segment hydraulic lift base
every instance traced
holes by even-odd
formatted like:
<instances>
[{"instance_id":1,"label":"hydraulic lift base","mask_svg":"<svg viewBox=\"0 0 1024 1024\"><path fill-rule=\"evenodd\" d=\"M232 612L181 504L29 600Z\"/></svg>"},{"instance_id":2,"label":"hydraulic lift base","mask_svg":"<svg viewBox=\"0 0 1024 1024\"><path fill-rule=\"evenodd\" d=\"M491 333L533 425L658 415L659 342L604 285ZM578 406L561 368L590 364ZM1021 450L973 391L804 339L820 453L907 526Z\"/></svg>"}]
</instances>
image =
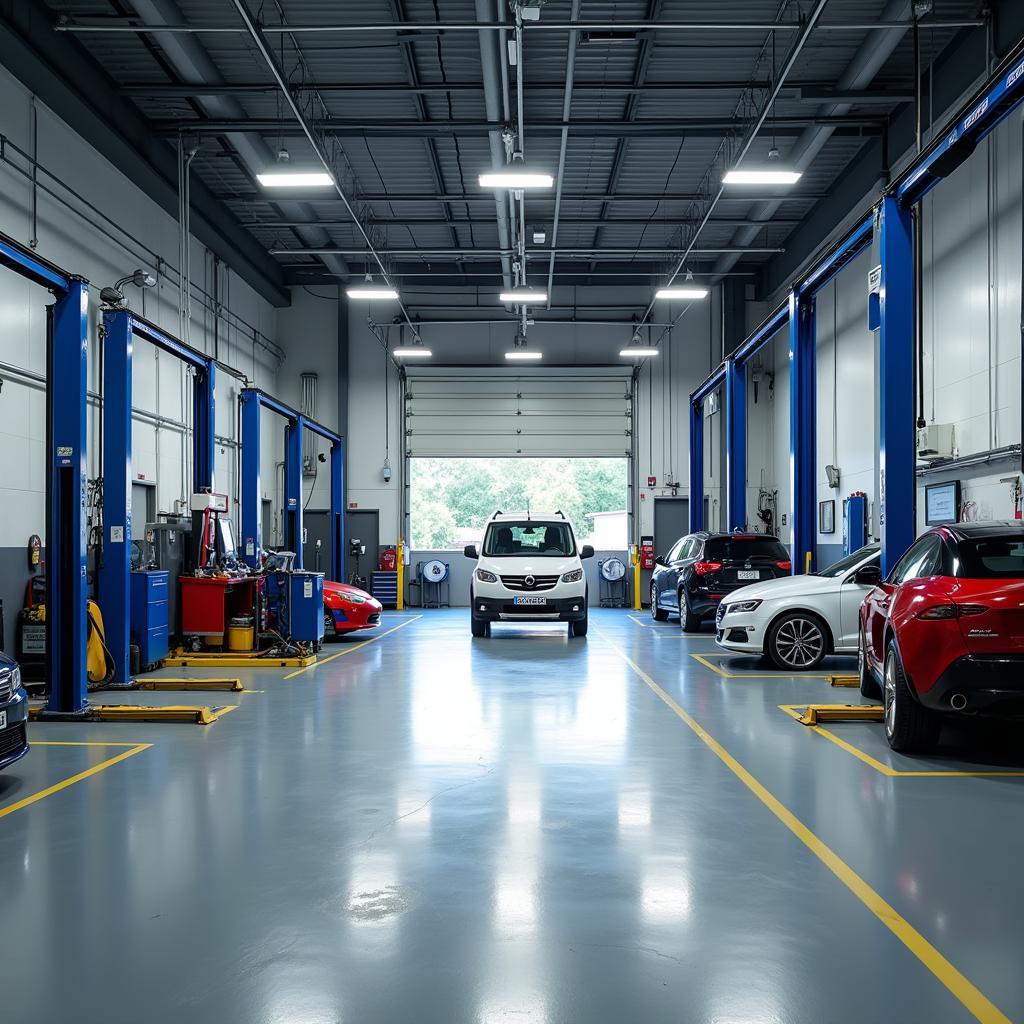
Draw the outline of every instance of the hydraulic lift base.
<instances>
[{"instance_id":1,"label":"hydraulic lift base","mask_svg":"<svg viewBox=\"0 0 1024 1024\"><path fill-rule=\"evenodd\" d=\"M211 678L207 679L189 678L161 678L136 680L134 688L139 690L162 691L187 691L191 690L208 691L221 691L242 692L244 688L240 678Z\"/></svg>"},{"instance_id":2,"label":"hydraulic lift base","mask_svg":"<svg viewBox=\"0 0 1024 1024\"><path fill-rule=\"evenodd\" d=\"M830 685L834 687L847 687L851 688L860 686L859 676L854 675L828 675L827 679Z\"/></svg>"},{"instance_id":3,"label":"hydraulic lift base","mask_svg":"<svg viewBox=\"0 0 1024 1024\"><path fill-rule=\"evenodd\" d=\"M33 721L144 722L159 722L210 725L230 710L234 710L234 706L215 708L204 706L151 706L129 705L90 705L80 713L73 715L48 713L44 708L29 708L28 718Z\"/></svg>"},{"instance_id":4,"label":"hydraulic lift base","mask_svg":"<svg viewBox=\"0 0 1024 1024\"><path fill-rule=\"evenodd\" d=\"M316 656L294 657L262 656L256 654L218 653L191 653L180 650L165 660L164 665L172 667L254 668L268 667L305 668L316 663Z\"/></svg>"},{"instance_id":5,"label":"hydraulic lift base","mask_svg":"<svg viewBox=\"0 0 1024 1024\"><path fill-rule=\"evenodd\" d=\"M851 705L830 704L826 705L807 705L804 714L797 719L801 724L808 726L815 726L823 722L860 721L871 721L880 722L884 721L884 708L880 705Z\"/></svg>"}]
</instances>

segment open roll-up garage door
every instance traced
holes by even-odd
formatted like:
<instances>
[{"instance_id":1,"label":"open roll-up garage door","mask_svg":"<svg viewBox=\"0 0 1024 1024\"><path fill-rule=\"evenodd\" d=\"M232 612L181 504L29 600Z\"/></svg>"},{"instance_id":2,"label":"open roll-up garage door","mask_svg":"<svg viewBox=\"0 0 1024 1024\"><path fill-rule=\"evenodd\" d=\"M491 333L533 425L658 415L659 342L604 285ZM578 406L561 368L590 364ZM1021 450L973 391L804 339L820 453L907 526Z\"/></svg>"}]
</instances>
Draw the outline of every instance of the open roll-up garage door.
<instances>
[{"instance_id":1,"label":"open roll-up garage door","mask_svg":"<svg viewBox=\"0 0 1024 1024\"><path fill-rule=\"evenodd\" d=\"M630 375L616 368L608 372L523 371L467 374L451 370L433 371L423 368L408 372L405 391L405 443L408 456L455 457L627 457L632 455L632 408Z\"/></svg>"}]
</instances>

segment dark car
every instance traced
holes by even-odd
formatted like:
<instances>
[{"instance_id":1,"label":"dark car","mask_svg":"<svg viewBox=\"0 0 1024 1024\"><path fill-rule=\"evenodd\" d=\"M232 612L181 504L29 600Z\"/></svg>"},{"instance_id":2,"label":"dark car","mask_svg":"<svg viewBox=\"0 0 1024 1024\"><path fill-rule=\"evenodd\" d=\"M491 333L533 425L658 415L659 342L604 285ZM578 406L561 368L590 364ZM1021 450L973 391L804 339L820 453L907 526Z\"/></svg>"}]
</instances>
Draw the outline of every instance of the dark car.
<instances>
[{"instance_id":1,"label":"dark car","mask_svg":"<svg viewBox=\"0 0 1024 1024\"><path fill-rule=\"evenodd\" d=\"M884 697L886 736L892 748L902 752L926 751L938 741L943 715L958 714L1020 717L1024 712L1024 523L1015 521L962 523L933 527L911 546L884 581L867 595L861 607L860 656L861 693L870 697Z\"/></svg>"},{"instance_id":2,"label":"dark car","mask_svg":"<svg viewBox=\"0 0 1024 1024\"><path fill-rule=\"evenodd\" d=\"M27 695L21 685L20 667L14 660L0 653L0 769L5 768L27 754L28 746L26 727L28 707Z\"/></svg>"},{"instance_id":3,"label":"dark car","mask_svg":"<svg viewBox=\"0 0 1024 1024\"><path fill-rule=\"evenodd\" d=\"M671 614L679 614L682 630L698 631L704 619L714 617L721 598L730 592L757 582L788 575L791 571L790 554L777 537L760 534L720 533L697 532L681 538L666 556L657 558L651 581L651 613L654 620L663 621Z\"/></svg>"}]
</instances>

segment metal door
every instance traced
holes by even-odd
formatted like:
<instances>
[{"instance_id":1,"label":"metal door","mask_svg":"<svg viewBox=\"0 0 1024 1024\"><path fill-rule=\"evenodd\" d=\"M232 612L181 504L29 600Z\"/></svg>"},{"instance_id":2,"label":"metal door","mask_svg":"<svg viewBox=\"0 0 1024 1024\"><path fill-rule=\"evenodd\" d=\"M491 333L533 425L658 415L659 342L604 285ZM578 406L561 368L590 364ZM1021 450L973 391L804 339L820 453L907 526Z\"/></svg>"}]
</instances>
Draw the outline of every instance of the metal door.
<instances>
[{"instance_id":1,"label":"metal door","mask_svg":"<svg viewBox=\"0 0 1024 1024\"><path fill-rule=\"evenodd\" d=\"M378 568L379 550L379 510L346 510L346 545L357 539L365 546L366 554L360 558L358 570L360 575L366 578L369 586L372 571ZM345 553L345 576L347 582L356 570L356 562L348 549Z\"/></svg>"},{"instance_id":2,"label":"metal door","mask_svg":"<svg viewBox=\"0 0 1024 1024\"><path fill-rule=\"evenodd\" d=\"M654 524L655 554L665 556L680 538L689 533L689 499L684 497L654 497Z\"/></svg>"},{"instance_id":3,"label":"metal door","mask_svg":"<svg viewBox=\"0 0 1024 1024\"><path fill-rule=\"evenodd\" d=\"M305 536L303 547L303 566L308 571L329 573L330 565L330 533L329 529L330 517L329 510L307 510L303 514L303 525ZM317 546L318 540L320 544L319 550Z\"/></svg>"}]
</instances>

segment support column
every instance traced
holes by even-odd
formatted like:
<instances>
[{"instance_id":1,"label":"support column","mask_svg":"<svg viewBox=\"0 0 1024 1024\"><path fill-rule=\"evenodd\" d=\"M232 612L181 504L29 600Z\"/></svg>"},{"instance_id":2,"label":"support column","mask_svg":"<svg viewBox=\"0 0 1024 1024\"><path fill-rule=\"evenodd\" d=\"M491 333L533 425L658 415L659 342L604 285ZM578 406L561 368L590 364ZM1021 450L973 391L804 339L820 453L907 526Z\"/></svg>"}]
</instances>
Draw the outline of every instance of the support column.
<instances>
[{"instance_id":1,"label":"support column","mask_svg":"<svg viewBox=\"0 0 1024 1024\"><path fill-rule=\"evenodd\" d=\"M86 485L87 399L88 285L83 279L72 279L68 291L47 309L48 327L47 352L47 446L46 465L47 487L46 528L47 589L46 606L46 673L51 687L46 712L52 715L74 715L87 709L86 638Z\"/></svg>"},{"instance_id":2,"label":"support column","mask_svg":"<svg viewBox=\"0 0 1024 1024\"><path fill-rule=\"evenodd\" d=\"M747 529L747 507L746 483L747 467L746 410L746 372L744 366L738 366L733 359L727 359L725 366L726 448L726 479L727 527L729 531Z\"/></svg>"},{"instance_id":3,"label":"support column","mask_svg":"<svg viewBox=\"0 0 1024 1024\"><path fill-rule=\"evenodd\" d=\"M295 568L303 568L303 547L302 540L303 518L302 495L302 441L305 421L302 415L293 420L289 420L286 426L285 435L284 495L283 512L284 524L283 537L285 549L295 552Z\"/></svg>"},{"instance_id":4,"label":"support column","mask_svg":"<svg viewBox=\"0 0 1024 1024\"><path fill-rule=\"evenodd\" d=\"M329 579L338 582L344 582L345 537L344 520L345 511L344 498L344 441L340 440L331 445L330 458L331 482L330 509L330 546Z\"/></svg>"},{"instance_id":5,"label":"support column","mask_svg":"<svg viewBox=\"0 0 1024 1024\"><path fill-rule=\"evenodd\" d=\"M689 507L690 533L703 529L703 509L704 499L703 476L703 401L690 403L690 433L689 438L690 456Z\"/></svg>"},{"instance_id":6,"label":"support column","mask_svg":"<svg viewBox=\"0 0 1024 1024\"><path fill-rule=\"evenodd\" d=\"M262 535L261 441L261 404L259 395L247 389L241 391L241 513L240 518L242 559L251 567L258 567Z\"/></svg>"},{"instance_id":7,"label":"support column","mask_svg":"<svg viewBox=\"0 0 1024 1024\"><path fill-rule=\"evenodd\" d=\"M215 472L215 365L211 362L204 369L196 371L193 382L193 491L198 492L214 489Z\"/></svg>"},{"instance_id":8,"label":"support column","mask_svg":"<svg viewBox=\"0 0 1024 1024\"><path fill-rule=\"evenodd\" d=\"M884 578L913 542L915 534L915 445L913 236L911 213L894 198L886 196L879 206L876 220L879 254L882 271L879 299L880 329L879 346L880 416L880 441L879 519L881 535L881 570Z\"/></svg>"},{"instance_id":9,"label":"support column","mask_svg":"<svg viewBox=\"0 0 1024 1024\"><path fill-rule=\"evenodd\" d=\"M130 575L131 569L132 379L133 333L130 314L123 311L104 312L103 371L103 526L98 577L98 601L103 618L105 642L114 663L114 673L109 685L122 687L131 685L129 658L130 632Z\"/></svg>"},{"instance_id":10,"label":"support column","mask_svg":"<svg viewBox=\"0 0 1024 1024\"><path fill-rule=\"evenodd\" d=\"M792 572L798 574L813 571L816 560L816 432L815 399L816 380L814 302L812 295L795 290L790 294L790 397L791 419L790 462L792 525Z\"/></svg>"}]
</instances>

